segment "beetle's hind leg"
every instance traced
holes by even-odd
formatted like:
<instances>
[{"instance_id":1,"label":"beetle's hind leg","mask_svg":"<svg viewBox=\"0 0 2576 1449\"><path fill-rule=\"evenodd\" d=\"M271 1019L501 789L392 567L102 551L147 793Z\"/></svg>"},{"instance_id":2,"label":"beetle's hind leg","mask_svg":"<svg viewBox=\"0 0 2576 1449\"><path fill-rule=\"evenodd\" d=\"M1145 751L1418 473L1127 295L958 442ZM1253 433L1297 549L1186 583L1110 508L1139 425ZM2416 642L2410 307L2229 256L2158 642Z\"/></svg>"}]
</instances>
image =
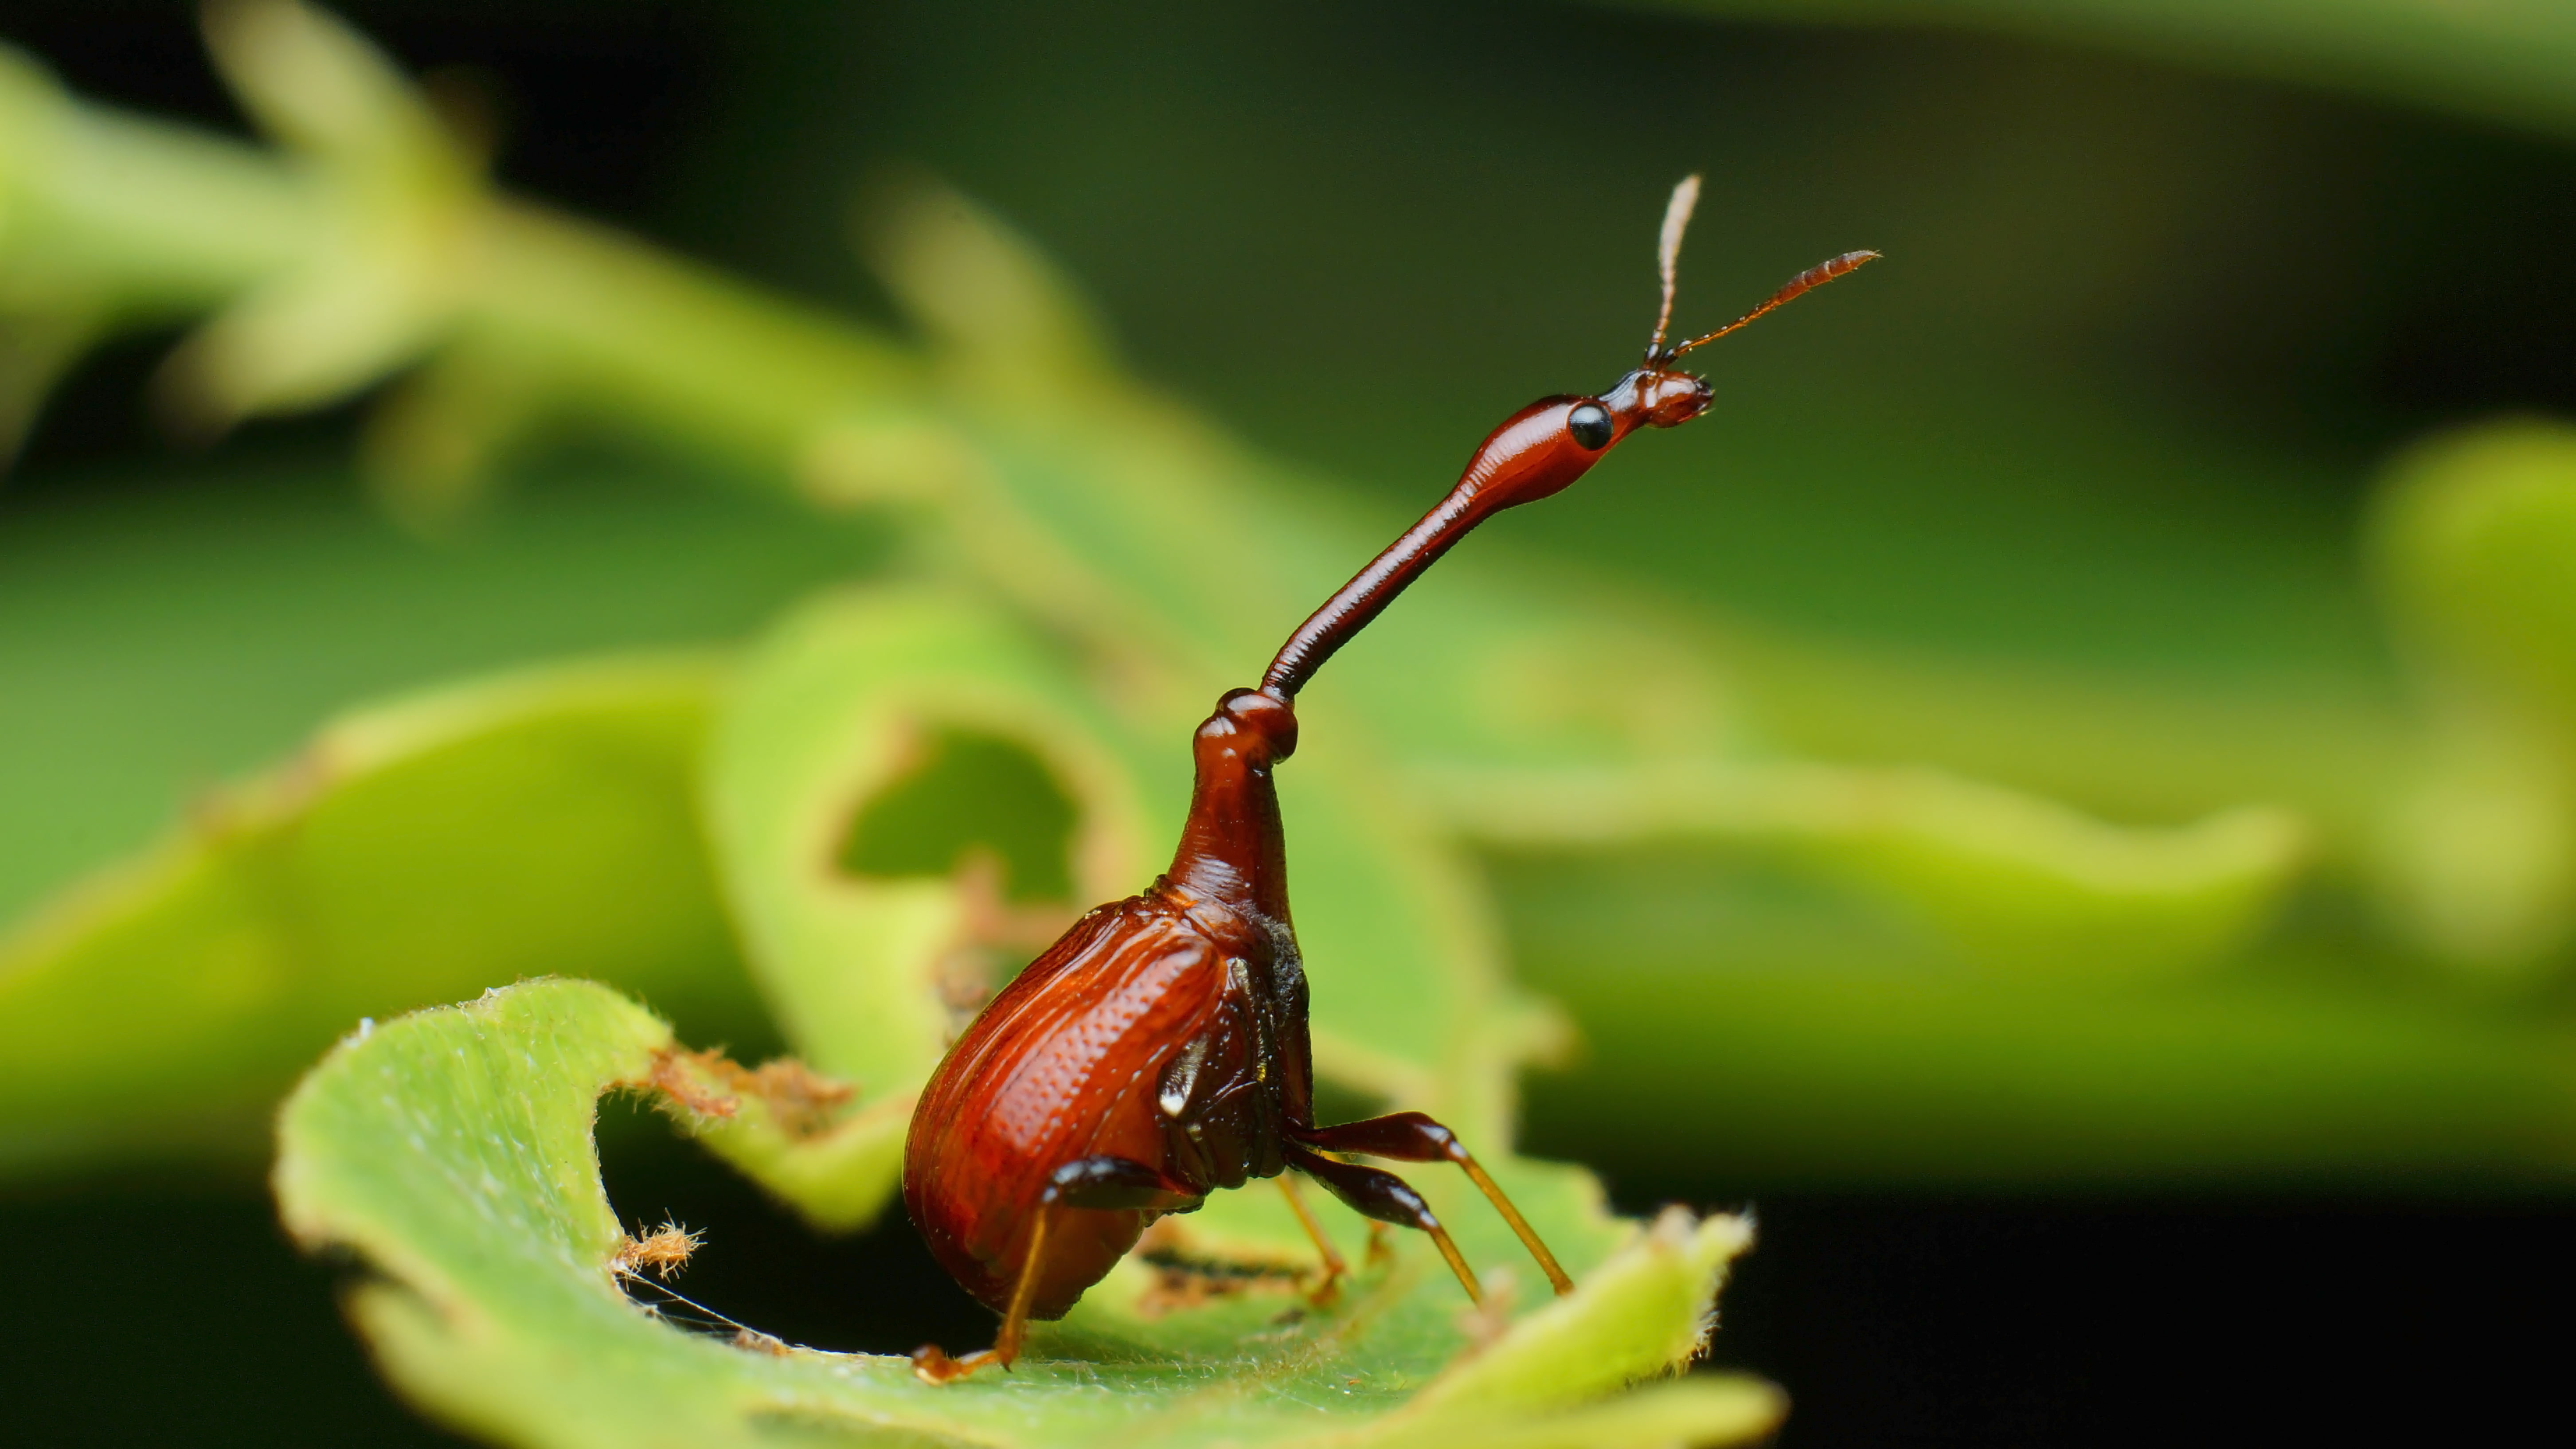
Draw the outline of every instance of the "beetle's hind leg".
<instances>
[{"instance_id":1,"label":"beetle's hind leg","mask_svg":"<svg viewBox=\"0 0 2576 1449\"><path fill-rule=\"evenodd\" d=\"M937 1345L926 1345L912 1352L914 1374L927 1383L945 1385L988 1366L1011 1367L1024 1342L1028 1317L1044 1264L1050 1220L1062 1209L1186 1211L1204 1202L1204 1194L1140 1162L1100 1155L1065 1164L1053 1171L1032 1212L1030 1238L1000 1330L992 1348L953 1358Z\"/></svg>"},{"instance_id":2,"label":"beetle's hind leg","mask_svg":"<svg viewBox=\"0 0 2576 1449\"><path fill-rule=\"evenodd\" d=\"M930 1384L944 1384L966 1377L983 1368L996 1365L1007 1369L1017 1357L1024 1337L1029 1305L1042 1263L1052 1205L1044 1205L1035 1210L1028 1248L1000 1331L992 1348L953 1358L937 1345L923 1345L910 1355L915 1375Z\"/></svg>"},{"instance_id":3,"label":"beetle's hind leg","mask_svg":"<svg viewBox=\"0 0 2576 1449\"><path fill-rule=\"evenodd\" d=\"M1420 1162L1448 1161L1458 1165L1498 1211L1545 1272L1558 1296L1572 1292L1573 1284L1551 1252L1500 1188L1446 1126L1419 1112L1403 1112L1335 1126L1305 1129L1296 1134L1303 1145L1328 1151Z\"/></svg>"},{"instance_id":4,"label":"beetle's hind leg","mask_svg":"<svg viewBox=\"0 0 2576 1449\"><path fill-rule=\"evenodd\" d=\"M1473 1302L1481 1303L1481 1288L1454 1242L1420 1195L1395 1174L1330 1159L1292 1144L1282 1144L1287 1163L1316 1180L1341 1201L1366 1217L1423 1231L1430 1236Z\"/></svg>"}]
</instances>

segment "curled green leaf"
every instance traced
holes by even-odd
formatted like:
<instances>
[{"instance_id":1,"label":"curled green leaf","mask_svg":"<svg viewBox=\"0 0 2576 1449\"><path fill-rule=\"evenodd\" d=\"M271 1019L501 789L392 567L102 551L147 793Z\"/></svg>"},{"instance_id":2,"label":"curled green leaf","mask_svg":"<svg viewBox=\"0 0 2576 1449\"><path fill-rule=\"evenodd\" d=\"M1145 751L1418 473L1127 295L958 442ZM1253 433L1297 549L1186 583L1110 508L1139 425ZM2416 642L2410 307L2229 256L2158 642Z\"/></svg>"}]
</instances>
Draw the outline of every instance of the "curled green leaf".
<instances>
[{"instance_id":1,"label":"curled green leaf","mask_svg":"<svg viewBox=\"0 0 2576 1449\"><path fill-rule=\"evenodd\" d=\"M595 984L547 981L493 992L466 1006L428 1011L346 1038L297 1090L282 1114L276 1188L287 1225L308 1247L352 1249L378 1272L351 1301L389 1376L432 1415L491 1438L523 1446L750 1445L795 1438L854 1445L1127 1446L1507 1443L1572 1448L1737 1442L1769 1431L1783 1407L1774 1390L1738 1379L1695 1380L1628 1395L1622 1388L1681 1366L1701 1343L1718 1279L1747 1236L1739 1221L1675 1216L1576 1262L1589 1271L1576 1294L1513 1318L1461 1314L1454 1287L1419 1243L1401 1246L1328 1308L1281 1296L1221 1295L1138 1314L1139 1264L1099 1285L1065 1324L1040 1333L1014 1370L944 1387L923 1385L902 1358L798 1349L748 1328L729 1340L685 1332L620 1289L625 1232L601 1189L589 1128L601 1093L645 1084L676 1045L657 1018Z\"/></svg>"},{"instance_id":2,"label":"curled green leaf","mask_svg":"<svg viewBox=\"0 0 2576 1449\"><path fill-rule=\"evenodd\" d=\"M227 1153L256 1150L272 1105L319 1049L363 1016L381 1017L522 976L575 968L615 979L713 1031L760 1032L689 808L689 783L719 665L677 658L521 673L353 713L327 727L294 763L213 798L157 850L65 897L0 944L0 1162L19 1167L147 1150Z\"/></svg>"},{"instance_id":3,"label":"curled green leaf","mask_svg":"<svg viewBox=\"0 0 2576 1449\"><path fill-rule=\"evenodd\" d=\"M1628 846L1644 842L1721 842L1765 850L1779 859L1904 905L1984 965L2078 977L2167 974L2220 961L2266 921L2304 856L2305 831L2287 812L2247 807L2173 830L2114 826L2042 799L1923 768L1875 769L1776 762L1604 770L1454 772L1441 795L1444 811L1476 839L1504 847Z\"/></svg>"},{"instance_id":4,"label":"curled green leaf","mask_svg":"<svg viewBox=\"0 0 2576 1449\"><path fill-rule=\"evenodd\" d=\"M770 1173L796 1156L736 1155L735 1160L823 1221L848 1226L872 1216L892 1192L913 1096L971 1011L1091 900L1116 895L1147 866L1141 804L1132 777L1076 679L1023 634L966 601L934 592L830 596L785 621L753 655L729 703L708 764L707 808L717 854L759 979L800 1052L818 1068L857 1086L856 1118L838 1129L848 1154L829 1183ZM960 739L979 741L1038 772L1035 782L938 773L941 756ZM1069 798L1072 819L1028 850L997 850L1053 786ZM1035 884L1040 898L1013 900L1015 890Z\"/></svg>"}]
</instances>

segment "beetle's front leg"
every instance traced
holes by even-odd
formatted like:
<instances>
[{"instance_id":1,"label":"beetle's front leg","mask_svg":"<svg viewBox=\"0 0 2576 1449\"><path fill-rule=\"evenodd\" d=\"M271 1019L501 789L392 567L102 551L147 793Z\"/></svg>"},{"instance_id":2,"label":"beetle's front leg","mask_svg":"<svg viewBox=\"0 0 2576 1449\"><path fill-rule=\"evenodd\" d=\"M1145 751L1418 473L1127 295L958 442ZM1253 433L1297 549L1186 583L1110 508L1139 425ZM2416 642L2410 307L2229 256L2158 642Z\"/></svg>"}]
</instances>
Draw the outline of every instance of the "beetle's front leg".
<instances>
[{"instance_id":1,"label":"beetle's front leg","mask_svg":"<svg viewBox=\"0 0 2576 1449\"><path fill-rule=\"evenodd\" d=\"M1024 1343L1029 1308L1043 1268L1050 1220L1062 1209L1190 1211L1202 1204L1205 1194L1153 1168L1129 1159L1098 1155L1066 1163L1051 1173L1034 1209L1029 1242L1000 1331L992 1348L953 1358L937 1345L924 1345L910 1355L915 1374L927 1383L945 1385L988 1366L1011 1367Z\"/></svg>"},{"instance_id":2,"label":"beetle's front leg","mask_svg":"<svg viewBox=\"0 0 2576 1449\"><path fill-rule=\"evenodd\" d=\"M1481 1289L1458 1248L1419 1194L1395 1174L1327 1158L1290 1143L1283 1153L1290 1165L1320 1183L1337 1198L1366 1217L1416 1229L1430 1235L1472 1302L1481 1302Z\"/></svg>"},{"instance_id":3,"label":"beetle's front leg","mask_svg":"<svg viewBox=\"0 0 2576 1449\"><path fill-rule=\"evenodd\" d=\"M1345 1124L1300 1130L1295 1134L1302 1144L1327 1151L1388 1158L1404 1161L1448 1161L1457 1164L1492 1203L1540 1265L1559 1296L1572 1292L1573 1284L1550 1251L1503 1192L1447 1127L1420 1112L1402 1112Z\"/></svg>"}]
</instances>

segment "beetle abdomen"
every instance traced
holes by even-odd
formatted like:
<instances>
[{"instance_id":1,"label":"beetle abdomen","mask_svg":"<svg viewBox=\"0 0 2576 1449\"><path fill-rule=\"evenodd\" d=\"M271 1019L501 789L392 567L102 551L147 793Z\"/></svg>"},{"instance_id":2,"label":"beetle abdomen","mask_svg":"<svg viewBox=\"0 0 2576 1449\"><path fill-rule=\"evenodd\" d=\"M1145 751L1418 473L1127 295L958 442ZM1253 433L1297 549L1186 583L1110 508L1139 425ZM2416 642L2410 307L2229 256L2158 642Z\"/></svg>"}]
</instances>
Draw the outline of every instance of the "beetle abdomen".
<instances>
[{"instance_id":1,"label":"beetle abdomen","mask_svg":"<svg viewBox=\"0 0 2576 1449\"><path fill-rule=\"evenodd\" d=\"M957 1042L923 1093L906 1146L906 1206L938 1259L970 1292L997 1309L1006 1305L1025 1257L1036 1206L1056 1168L1087 1157L1114 1156L1145 1164L1201 1192L1207 1185L1172 1157L1156 1092L1165 1068L1182 1044L1198 1036L1225 991L1225 959L1194 920L1157 897L1145 895L1086 917L1007 987ZM1132 1247L1153 1214L1139 1210L1057 1209L1032 1307L1036 1317L1055 1318Z\"/></svg>"}]
</instances>

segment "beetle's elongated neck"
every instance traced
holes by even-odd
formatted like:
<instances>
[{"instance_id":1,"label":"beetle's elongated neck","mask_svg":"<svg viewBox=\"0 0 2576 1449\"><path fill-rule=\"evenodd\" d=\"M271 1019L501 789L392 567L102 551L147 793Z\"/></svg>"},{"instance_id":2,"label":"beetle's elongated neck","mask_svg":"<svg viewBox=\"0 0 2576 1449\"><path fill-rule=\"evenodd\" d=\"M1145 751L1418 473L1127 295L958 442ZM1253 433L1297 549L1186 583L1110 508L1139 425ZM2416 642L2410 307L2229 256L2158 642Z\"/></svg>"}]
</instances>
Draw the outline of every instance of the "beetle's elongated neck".
<instances>
[{"instance_id":1,"label":"beetle's elongated neck","mask_svg":"<svg viewBox=\"0 0 2576 1449\"><path fill-rule=\"evenodd\" d=\"M1264 675L1263 691L1291 700L1322 664L1373 620L1426 569L1482 521L1505 508L1544 497L1568 485L1588 469L1606 447L1591 450L1567 441L1566 415L1585 398L1546 398L1516 413L1484 441L1452 491L1305 620L1284 644Z\"/></svg>"},{"instance_id":2,"label":"beetle's elongated neck","mask_svg":"<svg viewBox=\"0 0 2576 1449\"><path fill-rule=\"evenodd\" d=\"M1468 479L1464 481L1313 613L1287 640L1264 675L1263 687L1292 698L1315 671L1352 637L1374 620L1405 588L1495 508L1483 501Z\"/></svg>"},{"instance_id":3,"label":"beetle's elongated neck","mask_svg":"<svg viewBox=\"0 0 2576 1449\"><path fill-rule=\"evenodd\" d=\"M1194 737L1195 784L1190 809L1167 881L1196 897L1213 899L1238 912L1255 915L1284 928L1290 925L1283 830L1273 774L1276 762L1294 752L1297 726L1292 707L1282 698L1264 691L1240 690L1228 694Z\"/></svg>"}]
</instances>

